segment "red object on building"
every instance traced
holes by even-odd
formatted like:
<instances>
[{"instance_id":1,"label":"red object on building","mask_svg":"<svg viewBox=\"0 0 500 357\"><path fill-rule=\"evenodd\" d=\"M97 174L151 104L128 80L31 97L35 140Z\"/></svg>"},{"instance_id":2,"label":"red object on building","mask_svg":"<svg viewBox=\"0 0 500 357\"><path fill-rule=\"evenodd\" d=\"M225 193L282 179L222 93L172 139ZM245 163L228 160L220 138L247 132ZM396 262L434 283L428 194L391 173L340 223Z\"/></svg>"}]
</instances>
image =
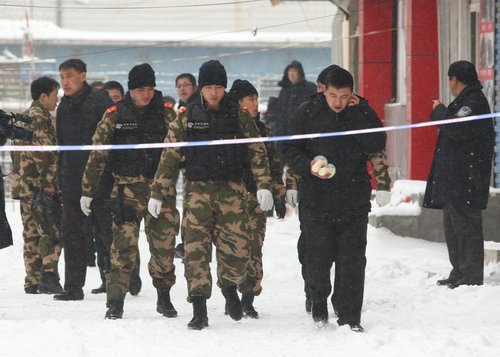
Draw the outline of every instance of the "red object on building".
<instances>
[{"instance_id":1,"label":"red object on building","mask_svg":"<svg viewBox=\"0 0 500 357\"><path fill-rule=\"evenodd\" d=\"M407 94L407 123L417 123L429 120L429 115L432 110L432 99L439 98L439 78L437 16L437 0L407 0L405 12L407 17L405 23L407 70L406 86ZM393 29L392 18L394 9L392 0L360 0L360 12L359 16L360 28L359 49L359 93L369 100L370 104L382 119L384 111L384 105L391 102L392 86L392 33ZM429 172L436 142L437 132L436 127L426 127L407 131L407 143L409 179L420 180L426 180Z\"/></svg>"}]
</instances>

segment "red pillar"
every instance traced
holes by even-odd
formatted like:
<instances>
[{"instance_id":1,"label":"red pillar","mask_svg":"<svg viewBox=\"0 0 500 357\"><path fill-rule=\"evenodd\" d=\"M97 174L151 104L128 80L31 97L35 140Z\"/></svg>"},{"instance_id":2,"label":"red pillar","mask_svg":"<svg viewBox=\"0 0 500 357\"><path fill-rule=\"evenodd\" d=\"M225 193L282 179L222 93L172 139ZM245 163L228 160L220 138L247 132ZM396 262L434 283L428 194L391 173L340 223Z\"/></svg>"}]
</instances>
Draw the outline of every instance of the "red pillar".
<instances>
[{"instance_id":1,"label":"red pillar","mask_svg":"<svg viewBox=\"0 0 500 357\"><path fill-rule=\"evenodd\" d=\"M360 0L359 7L359 31L361 35L359 38L359 76L358 80L359 86L358 90L360 95L366 98L377 113L381 119L383 117L385 104L391 102L392 90L392 15L393 13L392 0Z\"/></svg>"},{"instance_id":2,"label":"red pillar","mask_svg":"<svg viewBox=\"0 0 500 357\"><path fill-rule=\"evenodd\" d=\"M432 99L439 98L439 66L437 21L437 0L407 0L406 4L407 8L406 30L407 56L407 123L416 123L429 121L429 115L432 110ZM435 146L437 134L437 127L427 127L408 131L408 150L409 178L416 180L426 180L429 172Z\"/></svg>"}]
</instances>

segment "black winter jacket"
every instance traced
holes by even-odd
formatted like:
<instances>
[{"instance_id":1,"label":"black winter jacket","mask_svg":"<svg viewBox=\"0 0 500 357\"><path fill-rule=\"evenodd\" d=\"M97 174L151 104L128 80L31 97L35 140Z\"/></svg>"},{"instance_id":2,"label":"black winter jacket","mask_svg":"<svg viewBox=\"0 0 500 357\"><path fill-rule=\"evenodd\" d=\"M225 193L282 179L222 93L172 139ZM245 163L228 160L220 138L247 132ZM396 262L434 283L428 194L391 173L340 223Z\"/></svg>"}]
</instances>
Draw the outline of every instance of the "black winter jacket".
<instances>
[{"instance_id":1,"label":"black winter jacket","mask_svg":"<svg viewBox=\"0 0 500 357\"><path fill-rule=\"evenodd\" d=\"M280 91L275 111L277 130L278 135L285 135L289 132L288 127L288 123L291 119L290 118L301 104L309 100L312 95L316 93L316 85L313 83L306 80L302 65L299 61L294 61L285 68L282 80L277 84L282 88ZM301 77L300 81L293 85L288 78L288 70L292 67L297 68Z\"/></svg>"},{"instance_id":2,"label":"black winter jacket","mask_svg":"<svg viewBox=\"0 0 500 357\"><path fill-rule=\"evenodd\" d=\"M302 177L299 187L300 197L300 219L331 221L341 221L370 212L371 180L366 167L367 155L378 152L385 147L386 135L383 131L378 133L286 141L281 144L281 151L284 161ZM348 107L340 113L336 113L330 109L322 93L318 93L309 101L299 107L290 124L290 134L326 133L369 128L376 128L382 126L381 122L374 110L369 107L366 101L352 107ZM318 155L322 155L337 168L334 178L324 180L313 176L310 172L310 162Z\"/></svg>"},{"instance_id":3,"label":"black winter jacket","mask_svg":"<svg viewBox=\"0 0 500 357\"><path fill-rule=\"evenodd\" d=\"M494 133L493 120L489 118L461 123L440 125L438 137L431 169L428 179L424 199L424 207L441 209L446 204L459 204L479 209L485 209L487 205L494 146ZM482 91L482 85L477 82L466 87L447 108L443 105L437 106L432 112L430 117L432 121L490 113L489 105Z\"/></svg>"},{"instance_id":4,"label":"black winter jacket","mask_svg":"<svg viewBox=\"0 0 500 357\"><path fill-rule=\"evenodd\" d=\"M57 109L56 123L57 139L59 145L91 145L94 132L105 111L114 104L111 100L106 92L91 88L86 81L82 90L76 95L72 97L64 96L61 101ZM81 194L82 178L89 154L89 151L80 151L61 151L59 165L59 180L63 196L67 199L76 200L80 200ZM103 176L99 189L95 197L100 199L106 195L101 188L108 183Z\"/></svg>"}]
</instances>

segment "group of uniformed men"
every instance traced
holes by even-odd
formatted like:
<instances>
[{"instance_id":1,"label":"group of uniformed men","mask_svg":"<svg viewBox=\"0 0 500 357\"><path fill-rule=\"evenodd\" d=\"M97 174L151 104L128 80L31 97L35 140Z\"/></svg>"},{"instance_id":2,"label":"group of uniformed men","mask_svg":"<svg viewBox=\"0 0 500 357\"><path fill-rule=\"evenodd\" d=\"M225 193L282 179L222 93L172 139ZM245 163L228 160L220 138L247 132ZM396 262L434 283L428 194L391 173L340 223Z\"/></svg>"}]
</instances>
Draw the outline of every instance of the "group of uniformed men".
<instances>
[{"instance_id":1,"label":"group of uniformed men","mask_svg":"<svg viewBox=\"0 0 500 357\"><path fill-rule=\"evenodd\" d=\"M92 145L167 143L187 142L193 146L115 150L40 152L23 152L15 156L15 197L20 198L24 228L25 288L27 293L53 293L56 300L81 300L84 296L86 241L82 227L86 216L93 213L98 233L109 253L109 261L105 269L107 302L106 319L122 319L125 298L138 252L139 227L143 219L151 257L147 266L158 295L157 311L165 317L177 317L177 312L170 299L170 290L176 281L174 261L175 240L181 226L185 255L183 260L188 289L188 300L193 306L193 319L187 324L190 329L202 329L208 326L206 301L212 294L211 258L214 245L217 264L217 283L226 299L225 312L235 321L244 317L259 318L252 302L262 291L262 249L265 232L266 212L274 208L279 219L285 216L285 196L291 205L296 205L303 182L312 197L327 186L341 187L343 196L347 201L351 189L370 189L365 163L370 157L382 191L390 189L384 150L385 134L358 136L342 141L350 155L336 157L330 146L333 139L318 139L275 147L274 143L198 145L194 142L269 136L270 132L259 118L257 90L249 81L237 79L227 93L227 74L222 64L214 59L206 62L199 68L198 83L190 73L178 76L176 84L181 104L176 112L171 104L166 104L156 86L155 72L148 63L133 66L128 77L128 89L123 100L113 104L107 95L87 85L85 62L71 58L59 66L64 96L57 110L57 131L50 113L57 107L59 83L45 76L36 80L31 85L33 103L27 113L32 117L33 145ZM324 70L321 91L313 97L315 106L297 110L305 119L334 114L338 124L327 128L335 131L381 126L380 121L365 101L352 94L352 75L335 65ZM354 260L355 266L342 257L344 247L336 247L328 268L336 261L341 282L334 307L340 322L359 332L360 296L364 282L364 265ZM317 322L326 322L323 294L329 293L327 283L318 284L318 265L312 264L316 232L309 229L300 235L307 252L299 248L299 254L308 257L304 275L308 310ZM370 205L369 194L361 197L349 211L325 218L338 229L335 234L346 239L354 234L363 236L366 246L366 226L349 235L343 234L344 226L363 224ZM320 175L315 170L319 155L323 155L337 168L337 175ZM176 204L176 184L180 170L185 178L182 223ZM62 192L62 220L60 233L56 226L57 210L40 203L57 201L58 192ZM65 251L65 289L59 284L58 261L63 244ZM290 166L286 182L296 182L288 196L283 179L283 168ZM363 238L354 255L348 248L346 257L365 257ZM357 300L354 313L348 299L354 294ZM327 95L350 95L347 99L340 96L335 104ZM352 292L350 277L356 278L357 291ZM304 217L300 225L308 228L311 217ZM326 189L325 200L337 194Z\"/></svg>"}]
</instances>

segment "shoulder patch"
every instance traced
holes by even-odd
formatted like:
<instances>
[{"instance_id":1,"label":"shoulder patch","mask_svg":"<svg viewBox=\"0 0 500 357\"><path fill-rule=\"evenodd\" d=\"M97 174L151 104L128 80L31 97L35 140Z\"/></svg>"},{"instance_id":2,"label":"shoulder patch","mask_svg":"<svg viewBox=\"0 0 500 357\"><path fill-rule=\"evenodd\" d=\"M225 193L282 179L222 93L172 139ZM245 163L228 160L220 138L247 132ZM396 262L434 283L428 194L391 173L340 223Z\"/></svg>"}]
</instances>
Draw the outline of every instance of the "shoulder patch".
<instances>
[{"instance_id":1,"label":"shoulder patch","mask_svg":"<svg viewBox=\"0 0 500 357\"><path fill-rule=\"evenodd\" d=\"M179 108L179 114L181 114L185 112L187 111L185 110L187 110L185 106L183 106Z\"/></svg>"},{"instance_id":2,"label":"shoulder patch","mask_svg":"<svg viewBox=\"0 0 500 357\"><path fill-rule=\"evenodd\" d=\"M465 117L471 114L472 113L472 109L471 108L467 106L462 106L457 112L457 117Z\"/></svg>"},{"instance_id":3,"label":"shoulder patch","mask_svg":"<svg viewBox=\"0 0 500 357\"><path fill-rule=\"evenodd\" d=\"M114 106L113 106L107 109L106 112L108 114L110 114L117 111L118 109L116 105Z\"/></svg>"},{"instance_id":4,"label":"shoulder patch","mask_svg":"<svg viewBox=\"0 0 500 357\"><path fill-rule=\"evenodd\" d=\"M172 109L173 107L172 103L164 103L164 108L168 109Z\"/></svg>"}]
</instances>

